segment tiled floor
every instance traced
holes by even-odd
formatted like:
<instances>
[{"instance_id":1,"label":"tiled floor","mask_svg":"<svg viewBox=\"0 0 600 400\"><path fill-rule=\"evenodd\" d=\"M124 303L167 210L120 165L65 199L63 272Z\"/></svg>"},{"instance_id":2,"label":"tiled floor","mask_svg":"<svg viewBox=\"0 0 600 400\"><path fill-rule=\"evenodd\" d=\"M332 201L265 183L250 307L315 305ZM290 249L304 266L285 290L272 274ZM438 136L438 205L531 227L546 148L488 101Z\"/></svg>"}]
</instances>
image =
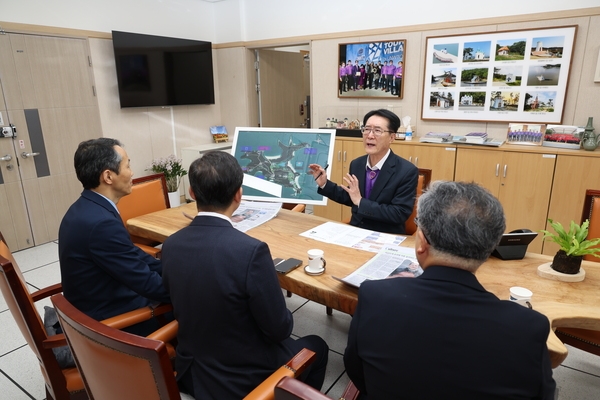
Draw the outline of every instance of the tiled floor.
<instances>
[{"instance_id":1,"label":"tiled floor","mask_svg":"<svg viewBox=\"0 0 600 400\"><path fill-rule=\"evenodd\" d=\"M43 382L36 359L23 338L6 306L4 299L0 296L0 398L9 400L32 399L45 399L45 394ZM339 398L348 381L344 369L342 356L346 343L346 335L351 318L347 315L334 311L333 316L327 316L323 306L294 295L286 300L289 308L294 314L295 324L293 335L300 336L311 334L318 334L326 340L330 348L329 363L323 390L333 399ZM590 400L600 398L600 357L595 356L570 348L570 354L563 365L554 370L554 376L560 389L558 397L562 400ZM14 253L15 258L32 291L60 281L57 247L57 243L49 243L37 247Z\"/></svg>"}]
</instances>

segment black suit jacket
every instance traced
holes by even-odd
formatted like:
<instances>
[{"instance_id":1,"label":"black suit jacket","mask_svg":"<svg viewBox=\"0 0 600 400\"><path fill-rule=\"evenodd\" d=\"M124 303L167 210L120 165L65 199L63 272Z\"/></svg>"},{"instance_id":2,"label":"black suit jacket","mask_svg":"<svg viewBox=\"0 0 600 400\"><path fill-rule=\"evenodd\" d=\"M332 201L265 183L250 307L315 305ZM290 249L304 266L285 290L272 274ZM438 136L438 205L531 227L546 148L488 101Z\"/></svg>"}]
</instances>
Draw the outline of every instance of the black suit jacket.
<instances>
[{"instance_id":1,"label":"black suit jacket","mask_svg":"<svg viewBox=\"0 0 600 400\"><path fill-rule=\"evenodd\" d=\"M360 202L360 207L353 204L348 193L338 185L328 180L326 184L322 189L317 189L319 193L336 202L352 207L351 225L370 230L389 233L405 234L405 222L412 213L415 199L418 180L418 167L391 152L384 164L371 191L369 198L364 198L367 159L367 155L359 157L351 162L349 172L357 177L360 191L363 196Z\"/></svg>"},{"instance_id":2,"label":"black suit jacket","mask_svg":"<svg viewBox=\"0 0 600 400\"><path fill-rule=\"evenodd\" d=\"M241 399L278 368L289 360L295 353L282 343L290 336L293 326L293 318L285 303L268 246L234 228L230 222L219 217L202 215L195 218L190 225L169 237L163 244L162 255L164 274L164 282L171 295L175 317L179 323L176 367L178 381L190 382L190 373L195 399Z\"/></svg>"},{"instance_id":3,"label":"black suit jacket","mask_svg":"<svg viewBox=\"0 0 600 400\"><path fill-rule=\"evenodd\" d=\"M502 301L484 289L473 274L456 268L431 266L419 278L395 278L366 282L360 286L358 306L352 320L344 358L347 374L361 392L371 399L553 399L555 388L546 342L550 328L549 320L542 314L507 300Z\"/></svg>"},{"instance_id":4,"label":"black suit jacket","mask_svg":"<svg viewBox=\"0 0 600 400\"><path fill-rule=\"evenodd\" d=\"M59 230L59 256L63 291L66 298L77 308L94 319L101 320L154 303L169 302L169 297L162 283L161 272L161 262L150 256L133 244L118 212L108 200L98 194L85 189L78 200L72 204L63 218Z\"/></svg>"}]
</instances>

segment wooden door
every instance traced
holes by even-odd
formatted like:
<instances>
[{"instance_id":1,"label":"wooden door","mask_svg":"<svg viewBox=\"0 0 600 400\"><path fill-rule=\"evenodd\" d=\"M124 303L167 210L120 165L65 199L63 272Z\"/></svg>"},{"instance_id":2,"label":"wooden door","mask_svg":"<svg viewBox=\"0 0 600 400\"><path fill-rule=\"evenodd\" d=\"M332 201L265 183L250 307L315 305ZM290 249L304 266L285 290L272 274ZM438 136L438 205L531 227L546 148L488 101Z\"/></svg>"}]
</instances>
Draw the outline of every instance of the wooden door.
<instances>
[{"instance_id":1,"label":"wooden door","mask_svg":"<svg viewBox=\"0 0 600 400\"><path fill-rule=\"evenodd\" d=\"M554 173L554 169L556 156L534 153L528 153L504 152L500 187L498 197L504 208L506 218L507 232L517 229L527 228L535 232L545 228L548 214L548 207ZM528 251L538 253L542 252L542 234L538 236L529 246Z\"/></svg>"},{"instance_id":2,"label":"wooden door","mask_svg":"<svg viewBox=\"0 0 600 400\"><path fill-rule=\"evenodd\" d=\"M1 229L8 238L10 249L17 250L57 239L59 223L67 209L78 196L82 189L73 169L73 153L81 141L102 136L98 107L94 91L88 44L86 39L50 37L10 33L0 36L0 78L6 116L4 124L15 124L17 136L10 139L1 139L2 155L12 147L13 170L9 172L6 162L0 162L0 166L5 182L0 190L0 198L4 194L12 221L0 217Z\"/></svg>"},{"instance_id":3,"label":"wooden door","mask_svg":"<svg viewBox=\"0 0 600 400\"><path fill-rule=\"evenodd\" d=\"M305 67L302 53L270 50L259 50L260 100L262 127L297 128L305 125L305 115L301 115L300 108L306 99L304 85Z\"/></svg>"}]
</instances>

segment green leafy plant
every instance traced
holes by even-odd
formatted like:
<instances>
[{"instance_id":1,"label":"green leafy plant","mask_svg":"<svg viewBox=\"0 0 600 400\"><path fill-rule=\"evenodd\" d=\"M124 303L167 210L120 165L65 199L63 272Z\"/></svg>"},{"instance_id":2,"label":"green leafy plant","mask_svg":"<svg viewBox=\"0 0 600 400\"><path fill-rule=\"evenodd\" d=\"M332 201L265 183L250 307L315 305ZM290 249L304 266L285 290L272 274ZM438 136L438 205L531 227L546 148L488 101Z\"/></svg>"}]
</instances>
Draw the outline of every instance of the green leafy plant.
<instances>
[{"instance_id":1,"label":"green leafy plant","mask_svg":"<svg viewBox=\"0 0 600 400\"><path fill-rule=\"evenodd\" d=\"M177 159L175 155L171 155L165 158L160 158L153 160L151 165L145 170L149 170L155 173L164 173L168 192L173 192L177 191L180 183L181 177L187 175L187 171L183 168L181 159Z\"/></svg>"},{"instance_id":2,"label":"green leafy plant","mask_svg":"<svg viewBox=\"0 0 600 400\"><path fill-rule=\"evenodd\" d=\"M557 233L553 233L546 230L539 231L544 234L544 240L548 239L550 241L557 243L564 252L569 256L578 256L591 255L600 258L600 247L593 247L600 244L600 238L586 240L588 234L589 220L587 220L580 226L573 221L572 220L568 231L558 222L548 219L548 221L553 229Z\"/></svg>"}]
</instances>

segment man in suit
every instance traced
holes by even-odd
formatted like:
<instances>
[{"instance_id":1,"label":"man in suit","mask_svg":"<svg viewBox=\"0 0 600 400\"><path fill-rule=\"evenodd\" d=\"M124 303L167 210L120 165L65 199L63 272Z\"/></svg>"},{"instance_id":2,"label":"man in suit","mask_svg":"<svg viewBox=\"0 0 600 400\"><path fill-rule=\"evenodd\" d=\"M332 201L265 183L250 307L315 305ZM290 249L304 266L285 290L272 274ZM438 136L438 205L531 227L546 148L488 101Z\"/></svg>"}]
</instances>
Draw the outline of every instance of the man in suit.
<instances>
[{"instance_id":1,"label":"man in suit","mask_svg":"<svg viewBox=\"0 0 600 400\"><path fill-rule=\"evenodd\" d=\"M555 387L546 343L550 328L549 319L536 311L507 300L500 300L482 287L475 275L478 267L485 262L500 240L505 229L505 219L501 203L486 190L474 183L436 181L418 200L418 228L415 240L416 257L424 271L418 278L395 278L365 282L360 287L357 307L351 323L344 359L347 373L366 399L554 399Z\"/></svg>"},{"instance_id":2,"label":"man in suit","mask_svg":"<svg viewBox=\"0 0 600 400\"><path fill-rule=\"evenodd\" d=\"M59 229L59 256L63 291L66 298L77 308L94 319L101 320L142 307L170 301L168 294L162 283L160 261L148 255L133 244L120 216L116 205L121 198L131 193L133 173L130 168L130 160L118 140L107 138L99 138L80 143L73 158L77 176L84 188L80 198L67 210ZM145 335L158 328L156 321L152 320L127 328L129 332Z\"/></svg>"},{"instance_id":3,"label":"man in suit","mask_svg":"<svg viewBox=\"0 0 600 400\"><path fill-rule=\"evenodd\" d=\"M243 173L239 164L233 156L225 152L213 151L194 161L189 168L190 194L196 201L198 214L189 226L172 235L164 242L162 250L164 271L164 282L171 295L175 317L179 324L176 365L177 379L181 390L199 399L241 399L304 347L316 351L317 359L301 378L316 389L321 389L327 364L328 346L320 337L312 335L295 340L291 338L293 318L285 303L268 245L243 233L232 227L231 218L241 201Z\"/></svg>"},{"instance_id":4,"label":"man in suit","mask_svg":"<svg viewBox=\"0 0 600 400\"><path fill-rule=\"evenodd\" d=\"M405 221L412 214L418 181L418 168L411 163L396 155L391 151L390 146L400 125L400 120L397 115L386 109L372 110L364 116L362 131L366 155L359 157L351 162L348 174L343 179L347 185L339 185L327 180L324 168L317 164L309 165L319 187L318 192L336 202L352 207L351 225L370 230L396 234L405 234Z\"/></svg>"}]
</instances>

